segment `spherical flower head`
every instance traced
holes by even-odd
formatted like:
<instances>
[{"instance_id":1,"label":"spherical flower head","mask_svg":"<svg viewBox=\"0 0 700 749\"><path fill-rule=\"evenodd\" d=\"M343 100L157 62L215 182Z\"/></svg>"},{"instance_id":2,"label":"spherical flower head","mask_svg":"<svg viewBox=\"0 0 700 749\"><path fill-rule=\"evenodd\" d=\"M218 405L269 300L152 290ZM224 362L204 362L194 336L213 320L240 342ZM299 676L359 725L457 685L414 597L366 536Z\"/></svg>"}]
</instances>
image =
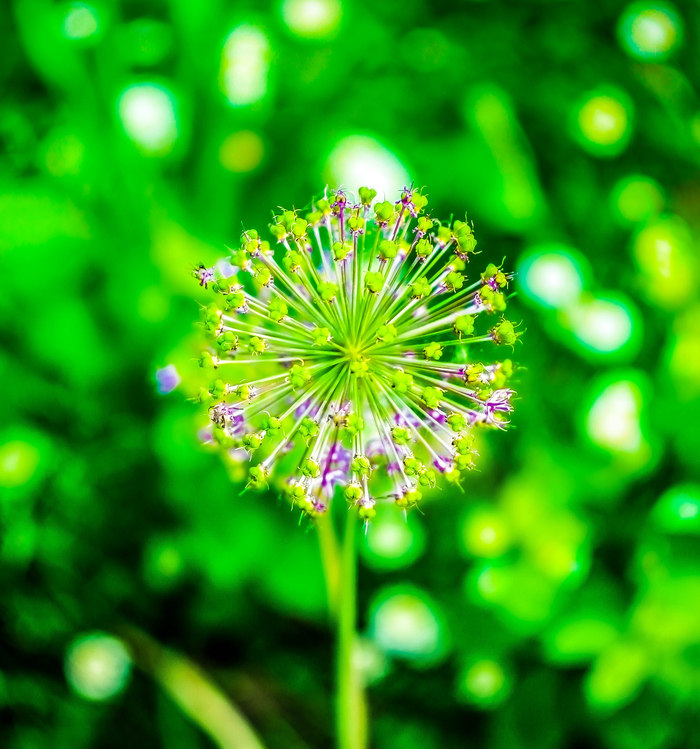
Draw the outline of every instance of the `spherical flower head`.
<instances>
[{"instance_id":1,"label":"spherical flower head","mask_svg":"<svg viewBox=\"0 0 700 749\"><path fill-rule=\"evenodd\" d=\"M212 375L210 387L199 391L196 401L207 403L211 437L223 450L245 455L250 462L247 489L281 488L286 499L311 518L327 511L332 501L346 502L367 523L374 517L376 502L391 502L405 511L418 506L426 492L442 484L457 485L475 465L474 430L506 427L514 390L508 386L515 369L510 359L489 363L471 359L472 344L513 347L521 333L501 313L506 309L509 273L492 263L472 274L468 265L477 248L473 225L465 219L444 224L426 214L427 196L410 186L397 191L397 200L376 200L376 190L363 186L356 197L343 190L328 192L304 213L282 209L272 218L270 243L255 230L244 231L228 262L193 270L196 279L215 299L203 309L203 326L210 341L199 357L201 367ZM234 268L236 276L223 277L218 268Z\"/></svg>"}]
</instances>

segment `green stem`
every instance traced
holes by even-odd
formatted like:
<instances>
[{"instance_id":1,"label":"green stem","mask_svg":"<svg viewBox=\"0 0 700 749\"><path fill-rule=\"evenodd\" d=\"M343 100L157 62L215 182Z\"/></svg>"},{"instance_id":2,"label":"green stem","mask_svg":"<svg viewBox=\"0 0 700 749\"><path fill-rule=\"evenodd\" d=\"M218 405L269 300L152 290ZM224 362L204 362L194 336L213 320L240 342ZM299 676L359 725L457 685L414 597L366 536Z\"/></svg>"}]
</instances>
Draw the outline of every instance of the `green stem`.
<instances>
[{"instance_id":1,"label":"green stem","mask_svg":"<svg viewBox=\"0 0 700 749\"><path fill-rule=\"evenodd\" d=\"M338 633L337 650L337 741L338 749L365 749L367 736L366 723L366 708L360 678L353 660L356 636L355 632L357 611L356 535L357 515L352 509L346 513L347 517L341 554L337 628Z\"/></svg>"},{"instance_id":2,"label":"green stem","mask_svg":"<svg viewBox=\"0 0 700 749\"><path fill-rule=\"evenodd\" d=\"M266 749L259 738L245 716L234 703L202 669L182 655L162 646L142 631L129 625L122 625L117 633L128 642L135 661L145 672L151 674L184 714L208 734L219 749Z\"/></svg>"},{"instance_id":3,"label":"green stem","mask_svg":"<svg viewBox=\"0 0 700 749\"><path fill-rule=\"evenodd\" d=\"M316 518L315 523L317 530L328 603L329 611L332 621L336 620L339 595L340 575L340 559L338 545L330 510Z\"/></svg>"}]
</instances>

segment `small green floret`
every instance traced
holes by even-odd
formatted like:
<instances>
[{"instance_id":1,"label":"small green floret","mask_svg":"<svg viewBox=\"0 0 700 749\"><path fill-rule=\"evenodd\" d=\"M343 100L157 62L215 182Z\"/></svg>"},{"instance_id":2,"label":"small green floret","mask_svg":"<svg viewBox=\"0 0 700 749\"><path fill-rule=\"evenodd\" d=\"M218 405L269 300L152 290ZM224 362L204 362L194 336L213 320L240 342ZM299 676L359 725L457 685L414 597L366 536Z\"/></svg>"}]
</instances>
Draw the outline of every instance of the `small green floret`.
<instances>
[{"instance_id":1,"label":"small green floret","mask_svg":"<svg viewBox=\"0 0 700 749\"><path fill-rule=\"evenodd\" d=\"M396 426L391 429L391 436L393 441L398 445L408 445L411 440L411 433L409 429L405 427Z\"/></svg>"},{"instance_id":2,"label":"small green floret","mask_svg":"<svg viewBox=\"0 0 700 749\"><path fill-rule=\"evenodd\" d=\"M331 338L331 333L328 327L318 327L318 326L310 331L310 335L312 340L312 346L322 346L330 342Z\"/></svg>"},{"instance_id":3,"label":"small green floret","mask_svg":"<svg viewBox=\"0 0 700 749\"><path fill-rule=\"evenodd\" d=\"M305 236L308 226L308 222L301 218L296 218L292 223L290 227L291 233L293 237L297 240Z\"/></svg>"},{"instance_id":4,"label":"small green floret","mask_svg":"<svg viewBox=\"0 0 700 749\"><path fill-rule=\"evenodd\" d=\"M386 225L394 216L395 211L393 203L387 201L383 201L375 204L375 217L378 224L382 225Z\"/></svg>"},{"instance_id":5,"label":"small green floret","mask_svg":"<svg viewBox=\"0 0 700 749\"><path fill-rule=\"evenodd\" d=\"M372 520L376 515L376 511L373 505L366 504L361 504L358 508L358 514L361 519L365 521Z\"/></svg>"},{"instance_id":6,"label":"small green floret","mask_svg":"<svg viewBox=\"0 0 700 749\"><path fill-rule=\"evenodd\" d=\"M453 441L452 443L457 454L467 454L472 451L474 438L472 433L460 433Z\"/></svg>"},{"instance_id":7,"label":"small green floret","mask_svg":"<svg viewBox=\"0 0 700 749\"><path fill-rule=\"evenodd\" d=\"M234 333L230 331L225 331L218 336L216 342L217 348L221 351L226 353L237 350L239 342L238 336Z\"/></svg>"},{"instance_id":8,"label":"small green floret","mask_svg":"<svg viewBox=\"0 0 700 749\"><path fill-rule=\"evenodd\" d=\"M403 508L408 508L417 504L422 498L422 493L416 489L406 489L401 496L396 499L396 506Z\"/></svg>"},{"instance_id":9,"label":"small green floret","mask_svg":"<svg viewBox=\"0 0 700 749\"><path fill-rule=\"evenodd\" d=\"M330 302L334 300L337 295L338 291L338 285L331 282L326 282L324 281L319 284L318 291L319 295L322 300L326 302Z\"/></svg>"},{"instance_id":10,"label":"small green floret","mask_svg":"<svg viewBox=\"0 0 700 749\"><path fill-rule=\"evenodd\" d=\"M386 343L393 343L396 339L398 333L396 327L392 324L387 324L382 326L378 329L376 337L377 341L380 341Z\"/></svg>"},{"instance_id":11,"label":"small green floret","mask_svg":"<svg viewBox=\"0 0 700 749\"><path fill-rule=\"evenodd\" d=\"M377 194L376 190L365 186L359 188L358 192L362 205L369 206L376 196Z\"/></svg>"},{"instance_id":12,"label":"small green floret","mask_svg":"<svg viewBox=\"0 0 700 749\"><path fill-rule=\"evenodd\" d=\"M262 443L264 437L258 433L250 433L244 435L242 439L242 444L245 449L252 452L258 449Z\"/></svg>"},{"instance_id":13,"label":"small green floret","mask_svg":"<svg viewBox=\"0 0 700 749\"><path fill-rule=\"evenodd\" d=\"M418 479L418 484L423 487L434 488L437 482L437 475L435 470L431 468L427 468L419 474Z\"/></svg>"},{"instance_id":14,"label":"small green floret","mask_svg":"<svg viewBox=\"0 0 700 749\"><path fill-rule=\"evenodd\" d=\"M410 456L404 458L404 471L407 476L417 476L421 474L425 469L423 463L414 457Z\"/></svg>"},{"instance_id":15,"label":"small green floret","mask_svg":"<svg viewBox=\"0 0 700 749\"><path fill-rule=\"evenodd\" d=\"M479 291L479 297L486 308L493 312L503 312L506 308L506 300L504 294L499 291L494 291L490 285L483 285Z\"/></svg>"},{"instance_id":16,"label":"small green floret","mask_svg":"<svg viewBox=\"0 0 700 749\"><path fill-rule=\"evenodd\" d=\"M304 258L303 254L297 250L290 249L285 255L283 259L283 264L289 273L297 273L301 268Z\"/></svg>"},{"instance_id":17,"label":"small green floret","mask_svg":"<svg viewBox=\"0 0 700 749\"><path fill-rule=\"evenodd\" d=\"M469 453L467 454L457 454L454 459L455 466L458 471L469 470L474 469L474 459L473 454Z\"/></svg>"},{"instance_id":18,"label":"small green floret","mask_svg":"<svg viewBox=\"0 0 700 749\"><path fill-rule=\"evenodd\" d=\"M465 430L467 426L467 422L465 416L460 413L455 412L450 414L447 418L447 423L450 427L455 433L459 433Z\"/></svg>"},{"instance_id":19,"label":"small green floret","mask_svg":"<svg viewBox=\"0 0 700 749\"><path fill-rule=\"evenodd\" d=\"M242 385L235 386L233 390L234 395L241 400L250 401L253 397L253 390L249 385L245 384L240 384Z\"/></svg>"},{"instance_id":20,"label":"small green floret","mask_svg":"<svg viewBox=\"0 0 700 749\"><path fill-rule=\"evenodd\" d=\"M258 465L256 466L251 466L249 470L247 488L257 489L259 490L268 488L268 481L267 483L268 474L264 467Z\"/></svg>"},{"instance_id":21,"label":"small green floret","mask_svg":"<svg viewBox=\"0 0 700 749\"><path fill-rule=\"evenodd\" d=\"M353 247L351 242L345 241L344 242L336 241L332 247L332 252L333 256L336 261L344 261L349 253L352 252Z\"/></svg>"},{"instance_id":22,"label":"small green floret","mask_svg":"<svg viewBox=\"0 0 700 749\"><path fill-rule=\"evenodd\" d=\"M280 322L288 315L288 305L278 296L272 298L268 304L268 314L271 320L275 322Z\"/></svg>"},{"instance_id":23,"label":"small green floret","mask_svg":"<svg viewBox=\"0 0 700 749\"><path fill-rule=\"evenodd\" d=\"M384 278L381 272L369 271L365 275L365 288L371 293L376 293L380 291L384 284Z\"/></svg>"},{"instance_id":24,"label":"small green floret","mask_svg":"<svg viewBox=\"0 0 700 749\"><path fill-rule=\"evenodd\" d=\"M419 277L416 281L409 286L411 296L415 299L419 299L429 295L431 292L431 286L428 280L424 277Z\"/></svg>"},{"instance_id":25,"label":"small green floret","mask_svg":"<svg viewBox=\"0 0 700 749\"><path fill-rule=\"evenodd\" d=\"M217 369L217 364L216 360L209 351L201 351L198 361L200 367L204 369Z\"/></svg>"},{"instance_id":26,"label":"small green floret","mask_svg":"<svg viewBox=\"0 0 700 749\"><path fill-rule=\"evenodd\" d=\"M368 478L371 473L371 465L369 459L364 455L356 455L351 462L351 471L362 478Z\"/></svg>"},{"instance_id":27,"label":"small green floret","mask_svg":"<svg viewBox=\"0 0 700 749\"><path fill-rule=\"evenodd\" d=\"M397 243L391 240L385 239L380 242L378 247L379 259L384 262L385 261L390 260L396 257L398 251L398 247Z\"/></svg>"},{"instance_id":28,"label":"small green floret","mask_svg":"<svg viewBox=\"0 0 700 749\"><path fill-rule=\"evenodd\" d=\"M304 476L310 478L317 478L320 474L320 465L315 459L307 458L303 463L301 467L301 471Z\"/></svg>"},{"instance_id":29,"label":"small green floret","mask_svg":"<svg viewBox=\"0 0 700 749\"><path fill-rule=\"evenodd\" d=\"M508 284L508 278L502 271L501 267L497 266L493 263L489 263L484 271L481 275L481 281L485 284L491 281L496 284L500 288L505 288Z\"/></svg>"},{"instance_id":30,"label":"small green floret","mask_svg":"<svg viewBox=\"0 0 700 749\"><path fill-rule=\"evenodd\" d=\"M221 447L225 449L229 449L236 446L236 442L227 432L224 427L218 424L213 427L211 432L214 442Z\"/></svg>"},{"instance_id":31,"label":"small green floret","mask_svg":"<svg viewBox=\"0 0 700 749\"><path fill-rule=\"evenodd\" d=\"M484 363L476 362L465 367L464 376L465 383L471 385L475 385L476 383L483 382L486 370L483 364Z\"/></svg>"},{"instance_id":32,"label":"small green floret","mask_svg":"<svg viewBox=\"0 0 700 749\"><path fill-rule=\"evenodd\" d=\"M361 486L355 483L350 483L344 488L343 492L344 496L348 503L353 504L357 503L363 496L363 491Z\"/></svg>"},{"instance_id":33,"label":"small green floret","mask_svg":"<svg viewBox=\"0 0 700 749\"><path fill-rule=\"evenodd\" d=\"M232 309L236 310L240 310L245 307L246 301L245 293L239 290L227 295L224 302L224 310L228 311Z\"/></svg>"},{"instance_id":34,"label":"small green floret","mask_svg":"<svg viewBox=\"0 0 700 749\"><path fill-rule=\"evenodd\" d=\"M257 289L269 286L272 282L272 275L270 270L266 266L258 267L253 277L253 282Z\"/></svg>"},{"instance_id":35,"label":"small green floret","mask_svg":"<svg viewBox=\"0 0 700 749\"><path fill-rule=\"evenodd\" d=\"M310 440L319 434L319 423L310 417L304 417L301 422L298 430L301 437L303 439L309 444Z\"/></svg>"},{"instance_id":36,"label":"small green floret","mask_svg":"<svg viewBox=\"0 0 700 749\"><path fill-rule=\"evenodd\" d=\"M430 231L433 228L434 222L430 217L423 216L418 218L417 223L416 229L419 234L423 235Z\"/></svg>"},{"instance_id":37,"label":"small green floret","mask_svg":"<svg viewBox=\"0 0 700 749\"><path fill-rule=\"evenodd\" d=\"M214 399L218 400L222 398L227 394L228 390L228 385L224 380L220 379L216 379L212 384L208 392L210 396Z\"/></svg>"},{"instance_id":38,"label":"small green floret","mask_svg":"<svg viewBox=\"0 0 700 749\"><path fill-rule=\"evenodd\" d=\"M282 429L282 420L268 414L263 419L261 426L262 431L264 431L266 437L274 437L280 433Z\"/></svg>"},{"instance_id":39,"label":"small green floret","mask_svg":"<svg viewBox=\"0 0 700 749\"><path fill-rule=\"evenodd\" d=\"M465 335L470 336L474 331L474 317L470 315L460 315L453 321L453 329L460 339Z\"/></svg>"},{"instance_id":40,"label":"small green floret","mask_svg":"<svg viewBox=\"0 0 700 749\"><path fill-rule=\"evenodd\" d=\"M352 374L358 377L365 377L369 371L369 362L367 358L363 356L355 356L350 362L349 369Z\"/></svg>"},{"instance_id":41,"label":"small green floret","mask_svg":"<svg viewBox=\"0 0 700 749\"><path fill-rule=\"evenodd\" d=\"M358 215L353 215L348 218L348 227L350 231L354 234L359 234L364 232L365 228L365 219Z\"/></svg>"},{"instance_id":42,"label":"small green floret","mask_svg":"<svg viewBox=\"0 0 700 749\"><path fill-rule=\"evenodd\" d=\"M422 238L416 243L415 248L416 255L421 259L425 259L431 254L433 250L433 246L431 242L427 238Z\"/></svg>"},{"instance_id":43,"label":"small green floret","mask_svg":"<svg viewBox=\"0 0 700 749\"><path fill-rule=\"evenodd\" d=\"M445 288L449 291L455 292L459 290L463 287L465 280L465 276L461 273L455 270L448 273L443 282Z\"/></svg>"},{"instance_id":44,"label":"small green floret","mask_svg":"<svg viewBox=\"0 0 700 749\"><path fill-rule=\"evenodd\" d=\"M490 332L491 337L497 344L502 345L513 346L520 336L515 329L513 323L503 318Z\"/></svg>"},{"instance_id":45,"label":"small green floret","mask_svg":"<svg viewBox=\"0 0 700 749\"><path fill-rule=\"evenodd\" d=\"M266 341L258 336L252 336L248 343L248 347L250 351L253 355L259 355L265 352L267 345Z\"/></svg>"},{"instance_id":46,"label":"small green floret","mask_svg":"<svg viewBox=\"0 0 700 749\"><path fill-rule=\"evenodd\" d=\"M433 360L438 360L442 358L443 352L443 347L439 343L435 342L431 342L424 348L423 352L426 359Z\"/></svg>"},{"instance_id":47,"label":"small green floret","mask_svg":"<svg viewBox=\"0 0 700 749\"><path fill-rule=\"evenodd\" d=\"M290 369L288 377L288 381L293 390L298 390L308 383L311 379L311 374L308 369L299 364L294 364Z\"/></svg>"},{"instance_id":48,"label":"small green floret","mask_svg":"<svg viewBox=\"0 0 700 749\"><path fill-rule=\"evenodd\" d=\"M422 389L421 397L428 408L433 409L439 408L441 396L443 392L440 388L429 386Z\"/></svg>"},{"instance_id":49,"label":"small green floret","mask_svg":"<svg viewBox=\"0 0 700 749\"><path fill-rule=\"evenodd\" d=\"M364 430L365 425L364 418L359 414L352 412L345 417L343 424L343 430L348 436L353 437L360 432Z\"/></svg>"},{"instance_id":50,"label":"small green floret","mask_svg":"<svg viewBox=\"0 0 700 749\"><path fill-rule=\"evenodd\" d=\"M398 392L404 394L411 391L413 384L413 376L401 369L396 369L392 375L392 387Z\"/></svg>"},{"instance_id":51,"label":"small green floret","mask_svg":"<svg viewBox=\"0 0 700 749\"><path fill-rule=\"evenodd\" d=\"M290 483L285 490L286 495L290 502L295 505L305 507L308 500L307 497L307 493L305 487L299 483Z\"/></svg>"}]
</instances>

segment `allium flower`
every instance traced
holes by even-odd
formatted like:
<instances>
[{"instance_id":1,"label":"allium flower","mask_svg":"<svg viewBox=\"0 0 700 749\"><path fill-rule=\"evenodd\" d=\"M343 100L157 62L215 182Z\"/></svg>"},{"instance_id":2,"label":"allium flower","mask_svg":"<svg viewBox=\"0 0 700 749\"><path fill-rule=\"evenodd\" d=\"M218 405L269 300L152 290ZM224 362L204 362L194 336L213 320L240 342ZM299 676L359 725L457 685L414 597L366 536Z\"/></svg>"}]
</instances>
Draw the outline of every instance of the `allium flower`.
<instances>
[{"instance_id":1,"label":"allium flower","mask_svg":"<svg viewBox=\"0 0 700 749\"><path fill-rule=\"evenodd\" d=\"M505 387L514 367L509 359L492 364L468 360L469 344L486 342L512 347L518 336L515 326L503 317L509 276L493 263L474 279L467 279L466 265L477 244L470 222L458 220L446 225L424 214L427 198L412 187L402 189L399 200L374 202L376 191L362 187L356 200L340 189L313 203L310 213L282 209L270 227L274 246L253 230L243 231L240 246L227 261L209 269L201 266L192 273L201 285L214 291L216 300L204 308L205 326L213 341L200 357L201 366L212 371L212 385L199 398L209 404L210 435L224 450L244 450L250 461L248 488L266 488L273 477L284 478L284 491L292 503L311 516L324 512L338 490L366 521L373 518L377 501L390 501L403 508L415 506L440 477L455 484L474 466L474 428L505 426L514 390ZM483 313L492 320L475 333Z\"/></svg>"}]
</instances>

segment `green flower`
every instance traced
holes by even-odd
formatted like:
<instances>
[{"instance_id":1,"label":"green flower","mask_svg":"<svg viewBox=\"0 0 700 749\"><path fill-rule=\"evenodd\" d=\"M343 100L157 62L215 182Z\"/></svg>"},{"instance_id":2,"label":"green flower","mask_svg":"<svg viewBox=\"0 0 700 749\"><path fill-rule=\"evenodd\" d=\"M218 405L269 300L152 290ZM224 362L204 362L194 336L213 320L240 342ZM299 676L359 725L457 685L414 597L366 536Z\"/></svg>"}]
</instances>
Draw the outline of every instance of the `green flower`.
<instances>
[{"instance_id":1,"label":"green flower","mask_svg":"<svg viewBox=\"0 0 700 749\"><path fill-rule=\"evenodd\" d=\"M211 440L223 451L245 450L250 459L247 488L261 490L277 486L295 508L312 518L327 511L337 491L365 522L373 519L378 501L388 501L405 510L415 507L441 480L457 485L474 466L474 431L485 427L505 427L511 406L513 363L508 359L494 363L471 360L473 343L513 346L521 334L505 317L476 333L480 316L505 310L509 276L493 262L472 274L468 260L477 252L473 226L465 220L444 224L426 215L427 196L411 188L402 189L396 201L376 201L376 190L362 186L356 200L340 189L314 202L303 212L279 209L270 227L272 244L250 228L242 233L239 247L230 253L238 275L221 279L216 267L197 266L192 275L213 296L202 312L208 347L197 358L210 384L196 383L193 399L208 410Z\"/></svg>"}]
</instances>

